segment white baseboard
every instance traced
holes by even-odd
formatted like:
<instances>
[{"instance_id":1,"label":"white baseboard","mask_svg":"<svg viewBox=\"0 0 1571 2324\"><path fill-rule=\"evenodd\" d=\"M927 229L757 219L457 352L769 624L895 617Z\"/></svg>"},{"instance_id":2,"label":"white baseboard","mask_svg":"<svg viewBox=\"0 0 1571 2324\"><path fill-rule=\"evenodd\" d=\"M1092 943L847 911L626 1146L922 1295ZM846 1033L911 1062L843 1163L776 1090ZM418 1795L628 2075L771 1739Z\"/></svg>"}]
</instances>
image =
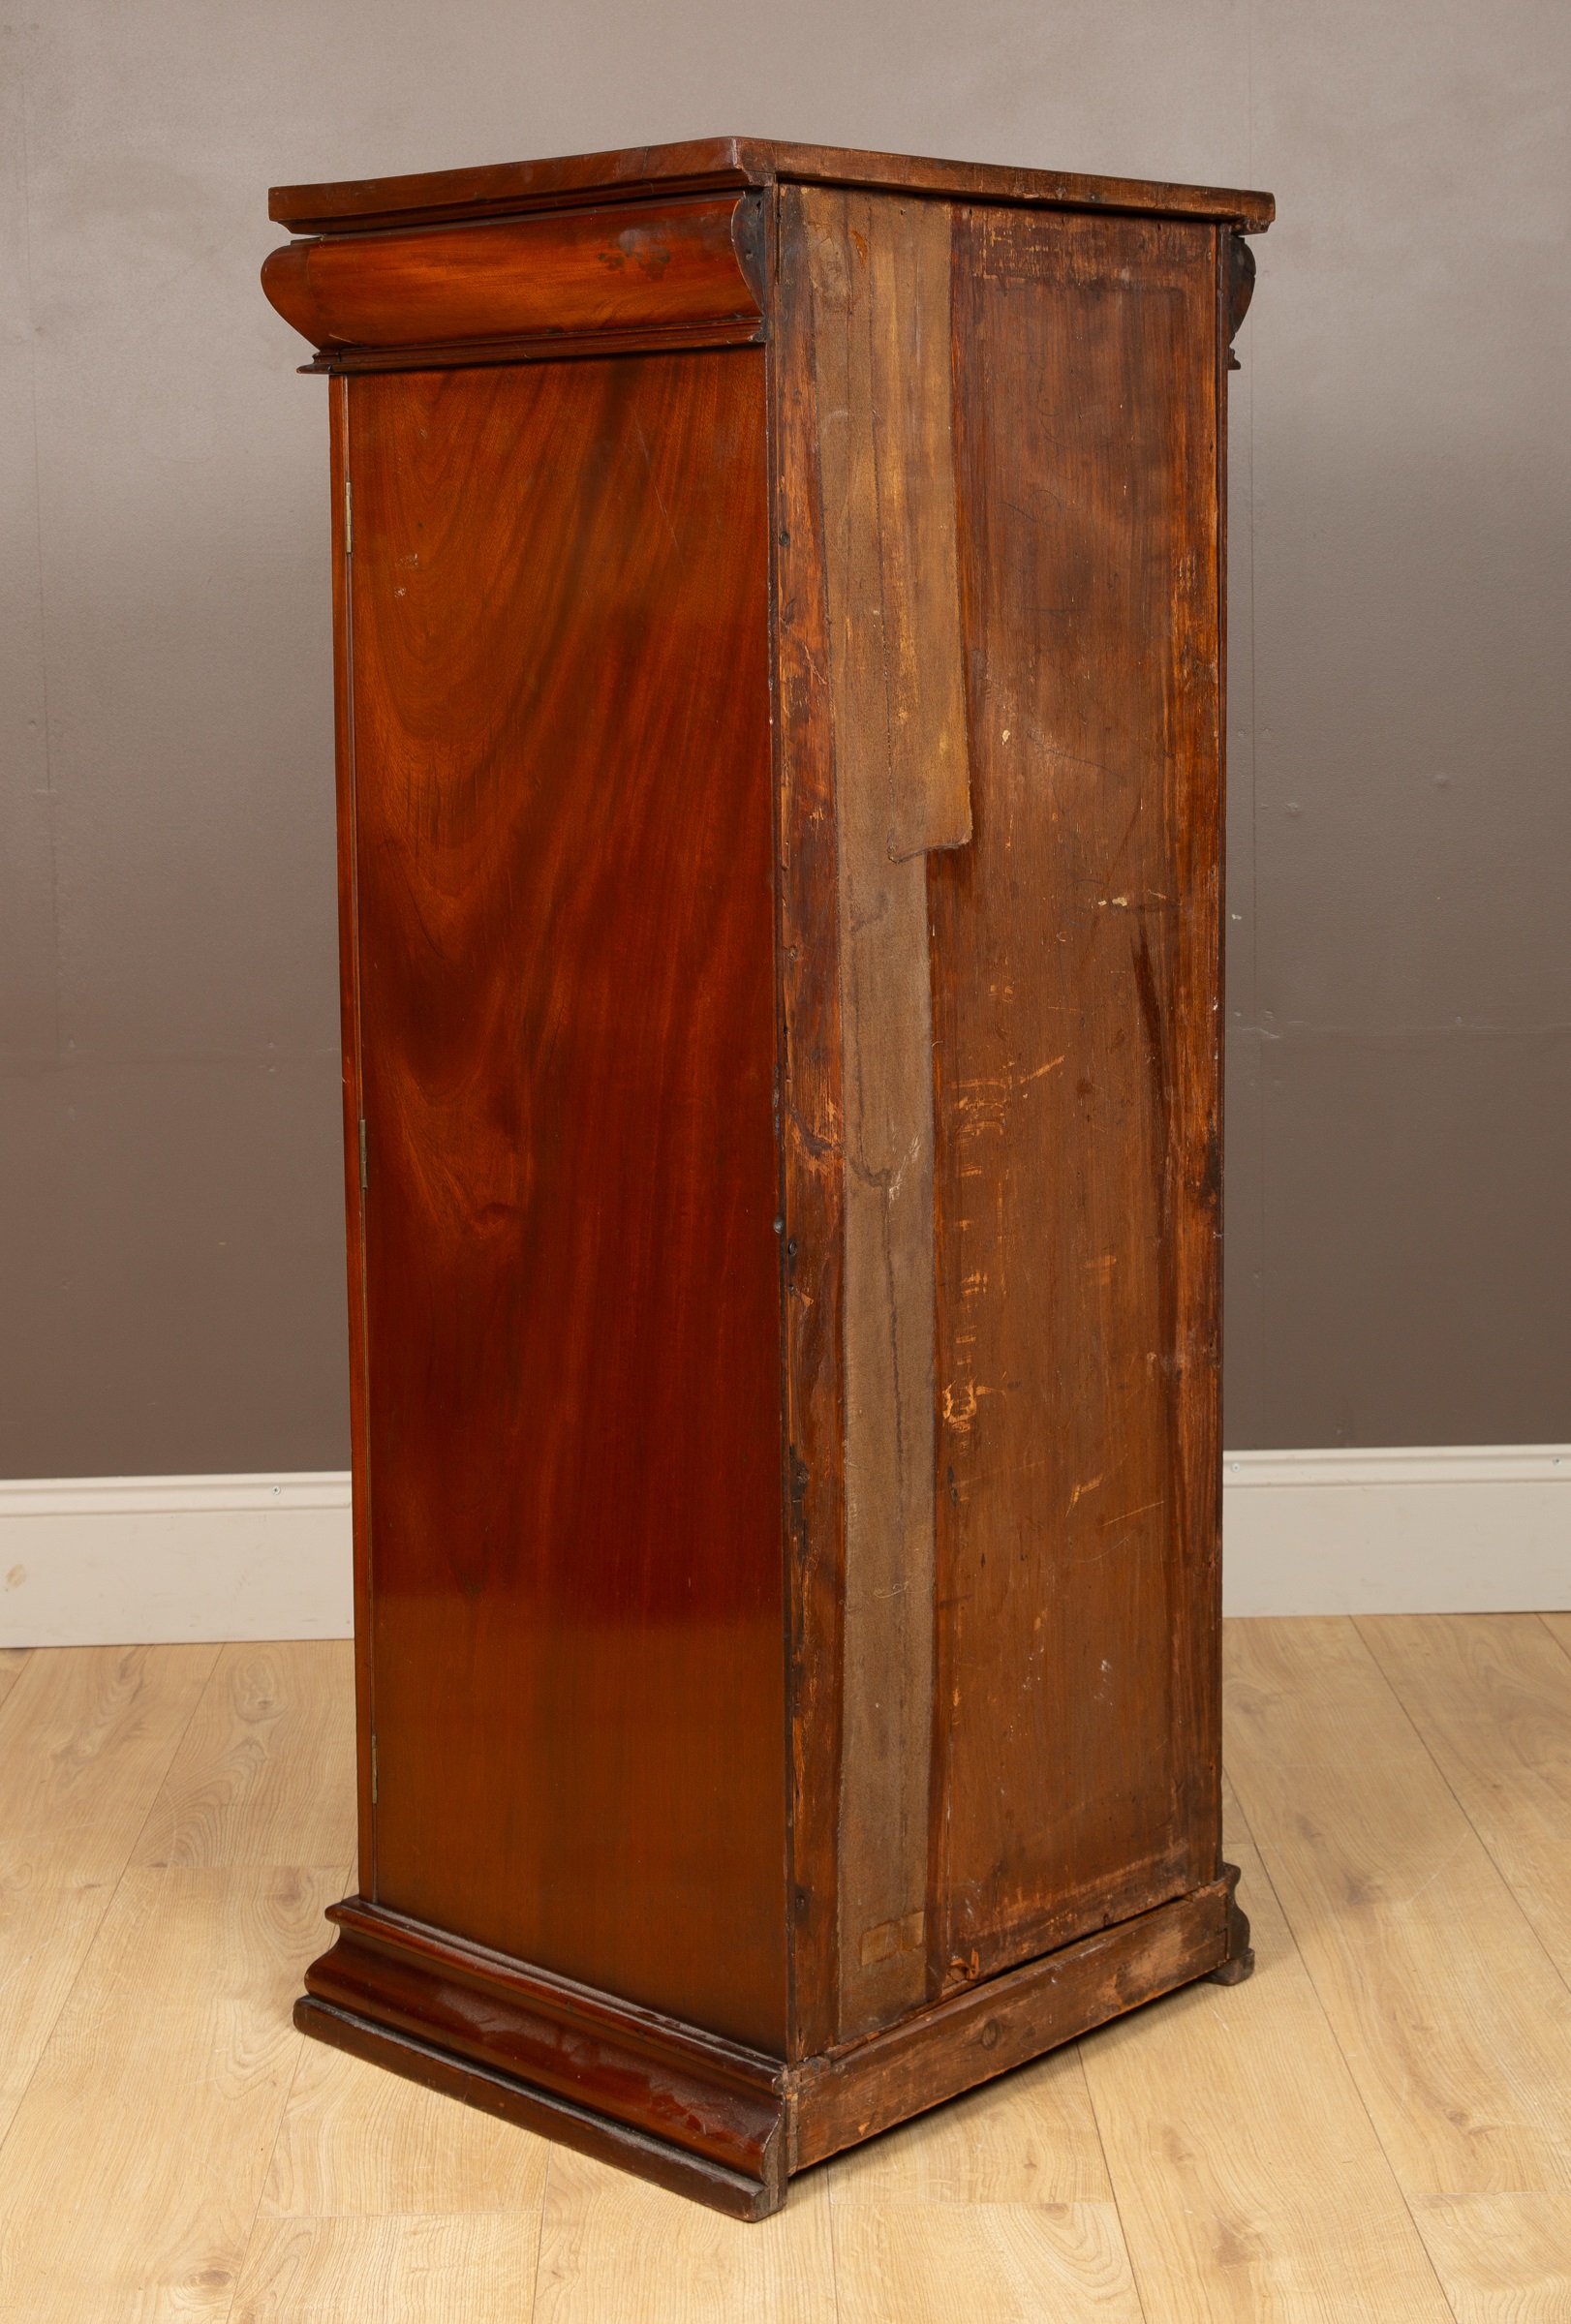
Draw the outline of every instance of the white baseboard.
<instances>
[{"instance_id":1,"label":"white baseboard","mask_svg":"<svg viewBox=\"0 0 1571 2324\"><path fill-rule=\"evenodd\" d=\"M1235 1615L1528 1611L1571 1608L1571 1445L1237 1452L1224 1455L1224 1611Z\"/></svg>"},{"instance_id":2,"label":"white baseboard","mask_svg":"<svg viewBox=\"0 0 1571 2324\"><path fill-rule=\"evenodd\" d=\"M0 1646L349 1636L352 1625L349 1476L344 1473L0 1482ZM1224 1456L1224 1606L1232 1614L1539 1610L1571 1606L1571 1446L1235 1452Z\"/></svg>"},{"instance_id":3,"label":"white baseboard","mask_svg":"<svg viewBox=\"0 0 1571 2324\"><path fill-rule=\"evenodd\" d=\"M71 1645L350 1636L353 1619L350 1484L347 1472L0 1482L0 1645Z\"/></svg>"}]
</instances>

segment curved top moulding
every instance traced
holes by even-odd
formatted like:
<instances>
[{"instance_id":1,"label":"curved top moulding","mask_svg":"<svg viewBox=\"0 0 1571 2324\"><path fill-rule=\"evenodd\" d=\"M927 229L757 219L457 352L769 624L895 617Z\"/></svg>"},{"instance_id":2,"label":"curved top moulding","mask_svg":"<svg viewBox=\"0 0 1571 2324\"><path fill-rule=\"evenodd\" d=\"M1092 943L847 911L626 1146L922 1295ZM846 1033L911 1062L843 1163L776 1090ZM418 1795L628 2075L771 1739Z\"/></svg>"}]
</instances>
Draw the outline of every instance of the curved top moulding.
<instances>
[{"instance_id":1,"label":"curved top moulding","mask_svg":"<svg viewBox=\"0 0 1571 2324\"><path fill-rule=\"evenodd\" d=\"M295 241L272 253L262 267L262 287L277 311L328 358L343 351L412 350L470 342L678 330L733 339L755 336L761 315L748 217L757 199L733 191L650 204L602 204L553 217L529 215Z\"/></svg>"}]
</instances>

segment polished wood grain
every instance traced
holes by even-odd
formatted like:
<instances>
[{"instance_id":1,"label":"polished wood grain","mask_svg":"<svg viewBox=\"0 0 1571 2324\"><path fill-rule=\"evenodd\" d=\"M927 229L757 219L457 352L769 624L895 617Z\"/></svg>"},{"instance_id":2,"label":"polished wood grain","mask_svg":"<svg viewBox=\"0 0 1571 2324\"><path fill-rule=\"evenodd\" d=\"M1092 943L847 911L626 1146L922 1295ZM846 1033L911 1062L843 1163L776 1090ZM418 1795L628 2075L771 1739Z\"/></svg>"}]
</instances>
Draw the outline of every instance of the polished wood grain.
<instances>
[{"instance_id":1,"label":"polished wood grain","mask_svg":"<svg viewBox=\"0 0 1571 2324\"><path fill-rule=\"evenodd\" d=\"M971 845L928 858L934 1001L939 1411L937 1704L929 1948L934 1983L973 1979L1215 1878L1218 1860L1216 1632L1218 1544L1217 1216L1219 749L1215 239L1205 227L972 208L956 223L956 443L974 832Z\"/></svg>"},{"instance_id":2,"label":"polished wood grain","mask_svg":"<svg viewBox=\"0 0 1571 2324\"><path fill-rule=\"evenodd\" d=\"M337 379L329 386L329 483L332 558L340 1026L352 1487L357 1786L358 1884L364 1893L376 1893L373 1771L370 1738L375 1727L372 1682L372 1632L364 1613L370 1605L370 1465L368 1429L364 1210L358 958L357 855L349 836L354 831L354 677L350 555L349 385Z\"/></svg>"},{"instance_id":3,"label":"polished wood grain","mask_svg":"<svg viewBox=\"0 0 1571 2324\"><path fill-rule=\"evenodd\" d=\"M575 1984L518 1968L505 1956L467 1944L353 1900L334 1907L329 1916L341 1930L338 1945L307 1973L308 1995L342 2011L374 2018L592 2109L612 2110L634 2128L757 2179L780 2178L772 2148L784 2144L778 2062ZM323 2030L304 2002L307 2030Z\"/></svg>"},{"instance_id":4,"label":"polished wood grain","mask_svg":"<svg viewBox=\"0 0 1571 2324\"><path fill-rule=\"evenodd\" d=\"M280 315L321 350L416 348L532 337L583 338L603 331L676 334L691 325L731 326L721 334L736 341L755 334L761 311L755 268L749 256L757 239L759 196L730 197L585 210L565 216L296 242L272 253L262 267L262 288Z\"/></svg>"},{"instance_id":5,"label":"polished wood grain","mask_svg":"<svg viewBox=\"0 0 1571 2324\"><path fill-rule=\"evenodd\" d=\"M784 2141L778 2134L741 2170L689 2146L636 2127L615 2078L606 2078L603 2110L586 2106L486 2063L471 2062L455 2052L451 2024L439 2018L436 2029L445 2038L441 2048L401 2027L398 2009L380 1995L375 2017L344 2009L307 1994L294 2006L295 2029L360 2061L565 2149L616 2165L663 2189L750 2223L776 2214L785 2200Z\"/></svg>"},{"instance_id":6,"label":"polished wood grain","mask_svg":"<svg viewBox=\"0 0 1571 2324\"><path fill-rule=\"evenodd\" d=\"M631 198L651 187L671 191L788 181L935 193L991 202L1015 202L1225 220L1244 231L1264 231L1276 213L1269 194L856 151L767 140L729 138L376 179L273 188L268 216L296 232L355 232L394 217L412 222L570 206L619 194Z\"/></svg>"},{"instance_id":7,"label":"polished wood grain","mask_svg":"<svg viewBox=\"0 0 1571 2324\"><path fill-rule=\"evenodd\" d=\"M368 1413L377 1898L400 1912L782 2056L786 2024L778 1182L773 1116L775 1027L763 364L742 352L355 381L348 387L358 1036L364 1112Z\"/></svg>"},{"instance_id":8,"label":"polished wood grain","mask_svg":"<svg viewBox=\"0 0 1571 2324\"><path fill-rule=\"evenodd\" d=\"M713 322L704 321L668 327L638 325L572 332L549 332L375 346L329 347L299 367L301 373L333 377L367 373L561 362L584 356L603 357L623 353L657 354L760 343L764 331L756 315Z\"/></svg>"}]
</instances>

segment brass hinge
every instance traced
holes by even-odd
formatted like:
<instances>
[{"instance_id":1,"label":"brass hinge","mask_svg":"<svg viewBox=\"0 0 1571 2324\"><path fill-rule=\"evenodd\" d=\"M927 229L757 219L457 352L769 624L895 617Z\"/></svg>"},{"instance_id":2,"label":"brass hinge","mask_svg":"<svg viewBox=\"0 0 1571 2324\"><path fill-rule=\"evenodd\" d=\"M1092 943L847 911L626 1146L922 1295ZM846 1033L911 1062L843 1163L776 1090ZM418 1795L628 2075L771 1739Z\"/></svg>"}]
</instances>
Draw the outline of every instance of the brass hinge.
<instances>
[{"instance_id":1,"label":"brass hinge","mask_svg":"<svg viewBox=\"0 0 1571 2324\"><path fill-rule=\"evenodd\" d=\"M361 1116L358 1121L359 1180L362 1193L368 1189L368 1161L367 1129L365 1118Z\"/></svg>"},{"instance_id":2,"label":"brass hinge","mask_svg":"<svg viewBox=\"0 0 1571 2324\"><path fill-rule=\"evenodd\" d=\"M352 487L351 480L346 476L344 484L344 544L346 556L353 553L353 527Z\"/></svg>"}]
</instances>

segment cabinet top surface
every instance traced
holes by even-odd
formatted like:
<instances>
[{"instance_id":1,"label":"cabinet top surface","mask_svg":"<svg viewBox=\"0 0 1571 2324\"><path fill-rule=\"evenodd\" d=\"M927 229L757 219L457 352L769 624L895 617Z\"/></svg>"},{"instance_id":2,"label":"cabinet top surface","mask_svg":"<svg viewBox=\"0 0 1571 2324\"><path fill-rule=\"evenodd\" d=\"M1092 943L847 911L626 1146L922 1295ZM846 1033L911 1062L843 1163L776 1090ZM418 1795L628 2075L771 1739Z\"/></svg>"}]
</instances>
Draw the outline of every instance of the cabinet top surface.
<instances>
[{"instance_id":1,"label":"cabinet top surface","mask_svg":"<svg viewBox=\"0 0 1571 2324\"><path fill-rule=\"evenodd\" d=\"M780 179L895 190L979 200L1157 215L1225 223L1247 232L1263 231L1275 216L1274 198L1262 193L864 152L748 138L726 138L416 174L271 189L268 215L294 233L344 233L403 225L507 215L633 197L766 184Z\"/></svg>"}]
</instances>

